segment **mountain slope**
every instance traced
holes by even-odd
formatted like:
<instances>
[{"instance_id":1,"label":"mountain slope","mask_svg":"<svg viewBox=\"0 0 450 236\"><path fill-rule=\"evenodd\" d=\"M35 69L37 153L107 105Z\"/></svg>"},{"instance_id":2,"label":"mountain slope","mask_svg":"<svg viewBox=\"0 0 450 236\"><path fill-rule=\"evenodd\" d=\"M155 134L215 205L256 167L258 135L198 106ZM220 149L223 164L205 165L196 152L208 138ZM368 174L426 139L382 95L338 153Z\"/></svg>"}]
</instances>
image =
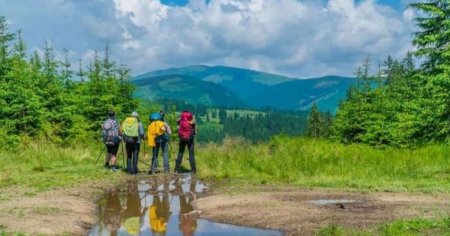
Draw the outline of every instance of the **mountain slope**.
<instances>
[{"instance_id":1,"label":"mountain slope","mask_svg":"<svg viewBox=\"0 0 450 236\"><path fill-rule=\"evenodd\" d=\"M210 82L223 86L235 94L239 96L245 101L247 101L253 97L255 92L267 88L272 85L294 80L294 79L283 76L245 69L221 66L207 66L200 65L196 66L191 66L179 68L174 68L156 71L137 76L133 79L137 80L155 77L155 76L170 75L174 74L196 78L203 81Z\"/></svg>"},{"instance_id":2,"label":"mountain slope","mask_svg":"<svg viewBox=\"0 0 450 236\"><path fill-rule=\"evenodd\" d=\"M206 66L188 66L190 67L176 68L156 71L137 76L132 80L138 87L136 97L151 99L156 97L174 99L181 99L191 103L248 108L274 107L278 109L293 110L309 110L313 103L317 103L320 110L324 111L328 110L335 112L337 108L339 101L345 97L348 87L355 82L354 78L331 76L309 79L295 79L282 76L238 68L219 66L210 67Z\"/></svg>"},{"instance_id":3,"label":"mountain slope","mask_svg":"<svg viewBox=\"0 0 450 236\"><path fill-rule=\"evenodd\" d=\"M167 99L184 100L189 103L222 106L244 107L248 106L240 98L225 88L214 83L202 81L195 78L183 75L162 75L144 79L134 79L133 82L137 87L137 91L135 92L135 96L140 98L147 99L163 98Z\"/></svg>"},{"instance_id":4,"label":"mountain slope","mask_svg":"<svg viewBox=\"0 0 450 236\"><path fill-rule=\"evenodd\" d=\"M334 76L326 76L319 78L309 79L290 81L285 83L274 85L266 89L259 92L260 94L252 98L248 104L252 107L276 107L280 109L295 110L309 110L315 102L322 111L328 110L335 112L338 106L340 100L344 99L349 86L357 81L353 78Z\"/></svg>"}]
</instances>

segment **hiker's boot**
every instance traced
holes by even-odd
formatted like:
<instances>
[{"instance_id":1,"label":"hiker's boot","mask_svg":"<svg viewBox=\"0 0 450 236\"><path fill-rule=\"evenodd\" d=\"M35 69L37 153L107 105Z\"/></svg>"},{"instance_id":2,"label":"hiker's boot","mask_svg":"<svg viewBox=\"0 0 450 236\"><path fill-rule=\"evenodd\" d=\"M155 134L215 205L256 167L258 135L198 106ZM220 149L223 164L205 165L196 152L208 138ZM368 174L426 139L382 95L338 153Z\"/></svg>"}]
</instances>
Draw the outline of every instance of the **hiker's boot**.
<instances>
[{"instance_id":1,"label":"hiker's boot","mask_svg":"<svg viewBox=\"0 0 450 236\"><path fill-rule=\"evenodd\" d=\"M181 163L181 158L179 155L178 157L175 164L174 173L180 173L180 170L179 170Z\"/></svg>"},{"instance_id":2,"label":"hiker's boot","mask_svg":"<svg viewBox=\"0 0 450 236\"><path fill-rule=\"evenodd\" d=\"M128 174L132 174L131 161L131 160L129 157L127 160L127 172Z\"/></svg>"}]
</instances>

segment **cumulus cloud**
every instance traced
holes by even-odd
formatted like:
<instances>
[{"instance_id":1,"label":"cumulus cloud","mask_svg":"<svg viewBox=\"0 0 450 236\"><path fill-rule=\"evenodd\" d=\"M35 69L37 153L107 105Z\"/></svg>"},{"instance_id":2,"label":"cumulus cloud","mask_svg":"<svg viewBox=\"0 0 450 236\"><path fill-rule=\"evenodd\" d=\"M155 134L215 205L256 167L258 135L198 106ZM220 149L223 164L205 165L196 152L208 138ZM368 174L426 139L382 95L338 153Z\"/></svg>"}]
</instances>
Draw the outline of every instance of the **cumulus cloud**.
<instances>
[{"instance_id":1,"label":"cumulus cloud","mask_svg":"<svg viewBox=\"0 0 450 236\"><path fill-rule=\"evenodd\" d=\"M157 0L114 0L118 18L129 18L135 25L144 29L144 34L134 35L132 39L140 41L140 45L130 53L130 61L137 57L136 64L141 72L151 69L194 64L223 64L303 77L330 74L339 74L350 75L361 60L369 55L374 59L374 63L381 62L388 55L402 57L410 47L411 34L412 30L411 15L409 11L402 12L370 0L357 3L353 0L331 0L324 5L318 1L274 0L212 0L207 3L201 0L191 0L187 6L164 6Z\"/></svg>"},{"instance_id":2,"label":"cumulus cloud","mask_svg":"<svg viewBox=\"0 0 450 236\"><path fill-rule=\"evenodd\" d=\"M370 55L376 63L382 62L387 55L402 57L410 48L414 12L408 10L394 9L375 0L330 0L325 2L314 0L191 0L184 6L164 5L158 0L97 0L93 1L57 0L36 1L28 0L21 1L5 0L13 5L28 3L39 9L23 19L14 16L11 22L21 21L25 24L31 24L30 18L48 16L49 20L41 24L44 36L51 37L55 45L79 51L79 55L85 55L93 49L99 49L107 42L111 44L114 57L128 65L135 74L143 73L151 70L197 64L234 66L259 70L303 78L328 74L351 75L362 59ZM50 28L57 32L52 34Z\"/></svg>"}]
</instances>

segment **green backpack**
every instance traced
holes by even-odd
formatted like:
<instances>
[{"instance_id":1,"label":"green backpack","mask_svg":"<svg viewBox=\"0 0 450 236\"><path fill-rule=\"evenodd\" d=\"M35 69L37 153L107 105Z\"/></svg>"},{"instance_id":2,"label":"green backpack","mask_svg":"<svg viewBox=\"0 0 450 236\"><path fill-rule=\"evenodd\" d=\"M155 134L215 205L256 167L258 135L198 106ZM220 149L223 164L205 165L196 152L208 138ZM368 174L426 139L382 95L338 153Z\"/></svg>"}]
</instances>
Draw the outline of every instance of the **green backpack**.
<instances>
[{"instance_id":1,"label":"green backpack","mask_svg":"<svg viewBox=\"0 0 450 236\"><path fill-rule=\"evenodd\" d=\"M138 137L139 135L138 131L139 129L139 123L137 118L133 117L128 117L123 121L122 126L122 130L124 135L128 137Z\"/></svg>"}]
</instances>

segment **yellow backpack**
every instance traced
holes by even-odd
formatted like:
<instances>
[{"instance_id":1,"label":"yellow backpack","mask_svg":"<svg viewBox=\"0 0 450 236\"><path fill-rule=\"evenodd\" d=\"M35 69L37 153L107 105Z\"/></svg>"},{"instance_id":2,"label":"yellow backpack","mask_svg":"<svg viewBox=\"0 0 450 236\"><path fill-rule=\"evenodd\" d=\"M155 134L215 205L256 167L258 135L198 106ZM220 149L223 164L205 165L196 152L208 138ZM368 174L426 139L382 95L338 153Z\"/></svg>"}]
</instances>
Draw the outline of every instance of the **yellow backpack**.
<instances>
[{"instance_id":1,"label":"yellow backpack","mask_svg":"<svg viewBox=\"0 0 450 236\"><path fill-rule=\"evenodd\" d=\"M156 142L155 139L160 136L165 134L165 126L163 121L157 120L152 122L151 122L149 126L148 127L148 146L150 147L154 147L156 146Z\"/></svg>"}]
</instances>

